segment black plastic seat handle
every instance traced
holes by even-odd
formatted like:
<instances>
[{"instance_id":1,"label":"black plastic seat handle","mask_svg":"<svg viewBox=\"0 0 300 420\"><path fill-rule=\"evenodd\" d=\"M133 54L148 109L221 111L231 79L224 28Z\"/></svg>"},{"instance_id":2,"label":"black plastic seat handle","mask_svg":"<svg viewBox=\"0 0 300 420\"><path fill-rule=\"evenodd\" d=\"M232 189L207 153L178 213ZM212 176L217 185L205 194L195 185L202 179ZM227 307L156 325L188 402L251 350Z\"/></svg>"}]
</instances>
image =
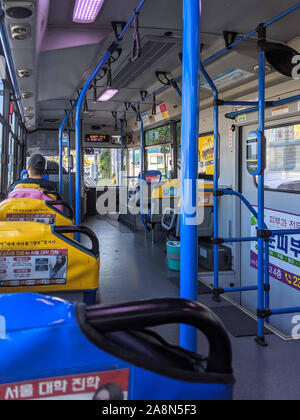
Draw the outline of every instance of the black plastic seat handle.
<instances>
[{"instance_id":1,"label":"black plastic seat handle","mask_svg":"<svg viewBox=\"0 0 300 420\"><path fill-rule=\"evenodd\" d=\"M176 298L167 298L124 303L124 304L100 306L87 307L86 312L87 321L98 331L104 333L111 332L137 330L167 324L186 324L194 327L200 331L207 337L210 347L207 368L207 372L232 374L232 357L231 342L225 329L214 313L204 306L196 302L188 300Z\"/></svg>"},{"instance_id":2,"label":"black plastic seat handle","mask_svg":"<svg viewBox=\"0 0 300 420\"><path fill-rule=\"evenodd\" d=\"M47 205L51 206L52 207L58 205L62 206L69 211L69 215L68 217L73 220L74 216L74 212L72 207L64 201L62 200L55 200L51 201L47 201Z\"/></svg>"},{"instance_id":3,"label":"black plastic seat handle","mask_svg":"<svg viewBox=\"0 0 300 420\"><path fill-rule=\"evenodd\" d=\"M79 246L82 248L87 250L92 253L95 257L99 256L99 242L97 237L92 230L84 226L53 226L53 231L59 234L74 234L78 233L86 235L91 241L92 245L92 249L89 249L81 244L72 240L68 238L71 242L74 242L74 245Z\"/></svg>"}]
</instances>

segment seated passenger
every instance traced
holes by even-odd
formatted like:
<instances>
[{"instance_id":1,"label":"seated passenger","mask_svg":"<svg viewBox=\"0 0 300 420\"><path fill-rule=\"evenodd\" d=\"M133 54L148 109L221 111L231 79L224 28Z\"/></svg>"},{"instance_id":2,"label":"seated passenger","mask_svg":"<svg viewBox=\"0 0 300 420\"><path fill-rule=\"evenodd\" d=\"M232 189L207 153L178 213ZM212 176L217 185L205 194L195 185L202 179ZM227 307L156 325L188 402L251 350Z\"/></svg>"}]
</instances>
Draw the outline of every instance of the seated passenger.
<instances>
[{"instance_id":1,"label":"seated passenger","mask_svg":"<svg viewBox=\"0 0 300 420\"><path fill-rule=\"evenodd\" d=\"M33 154L30 158L28 162L28 178L22 179L16 182L9 188L8 193L14 190L15 186L19 184L36 184L43 188L47 189L49 191L57 191L57 183L47 180L44 175L46 164L46 160L42 155L38 154Z\"/></svg>"}]
</instances>

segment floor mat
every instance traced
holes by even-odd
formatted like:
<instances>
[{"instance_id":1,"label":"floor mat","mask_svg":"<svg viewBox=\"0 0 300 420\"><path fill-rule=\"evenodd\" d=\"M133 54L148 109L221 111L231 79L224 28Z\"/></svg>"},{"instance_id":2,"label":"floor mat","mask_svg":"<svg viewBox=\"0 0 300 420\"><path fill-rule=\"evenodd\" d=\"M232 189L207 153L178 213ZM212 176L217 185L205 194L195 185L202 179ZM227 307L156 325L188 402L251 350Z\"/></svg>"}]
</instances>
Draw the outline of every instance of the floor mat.
<instances>
[{"instance_id":1,"label":"floor mat","mask_svg":"<svg viewBox=\"0 0 300 420\"><path fill-rule=\"evenodd\" d=\"M244 337L257 336L257 324L256 320L251 317L238 308L234 306L219 306L221 307L210 308L221 320L225 326L230 332L234 337ZM272 334L272 332L265 328L265 334Z\"/></svg>"}]
</instances>

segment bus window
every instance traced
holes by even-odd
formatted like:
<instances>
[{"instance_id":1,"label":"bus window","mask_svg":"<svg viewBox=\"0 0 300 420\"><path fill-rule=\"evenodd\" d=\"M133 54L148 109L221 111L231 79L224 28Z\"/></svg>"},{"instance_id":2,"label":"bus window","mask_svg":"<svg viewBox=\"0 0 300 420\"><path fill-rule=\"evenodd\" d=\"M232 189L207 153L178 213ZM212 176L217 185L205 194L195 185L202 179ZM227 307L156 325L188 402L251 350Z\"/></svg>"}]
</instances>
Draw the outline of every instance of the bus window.
<instances>
[{"instance_id":1,"label":"bus window","mask_svg":"<svg viewBox=\"0 0 300 420\"><path fill-rule=\"evenodd\" d=\"M9 136L9 140L8 161L8 183L9 187L14 181L15 171L14 161L15 141L13 137L10 132Z\"/></svg>"},{"instance_id":2,"label":"bus window","mask_svg":"<svg viewBox=\"0 0 300 420\"><path fill-rule=\"evenodd\" d=\"M0 112L3 116L4 97L4 86L2 81L0 78Z\"/></svg>"},{"instance_id":3,"label":"bus window","mask_svg":"<svg viewBox=\"0 0 300 420\"><path fill-rule=\"evenodd\" d=\"M161 147L147 148L146 150L146 154L147 170L159 170L162 174L162 178L167 179L168 177L168 172L172 170L172 153L171 146L159 146Z\"/></svg>"},{"instance_id":4,"label":"bus window","mask_svg":"<svg viewBox=\"0 0 300 420\"><path fill-rule=\"evenodd\" d=\"M165 125L152 130L150 130L145 133L146 149L146 160L147 170L157 170L161 171L163 179L168 179L168 174L172 169L172 160L171 137L171 125Z\"/></svg>"},{"instance_id":5,"label":"bus window","mask_svg":"<svg viewBox=\"0 0 300 420\"><path fill-rule=\"evenodd\" d=\"M265 173L265 186L267 189L300 192L300 125L290 125L287 126L269 129L265 131L265 134L267 142L267 167Z\"/></svg>"},{"instance_id":6,"label":"bus window","mask_svg":"<svg viewBox=\"0 0 300 420\"><path fill-rule=\"evenodd\" d=\"M121 149L103 148L89 148L85 149L84 158L84 172L85 180L91 183L91 180L97 187L106 186L120 186L121 180Z\"/></svg>"},{"instance_id":7,"label":"bus window","mask_svg":"<svg viewBox=\"0 0 300 420\"><path fill-rule=\"evenodd\" d=\"M11 130L15 135L16 129L16 115L14 111L10 118L10 124Z\"/></svg>"}]
</instances>

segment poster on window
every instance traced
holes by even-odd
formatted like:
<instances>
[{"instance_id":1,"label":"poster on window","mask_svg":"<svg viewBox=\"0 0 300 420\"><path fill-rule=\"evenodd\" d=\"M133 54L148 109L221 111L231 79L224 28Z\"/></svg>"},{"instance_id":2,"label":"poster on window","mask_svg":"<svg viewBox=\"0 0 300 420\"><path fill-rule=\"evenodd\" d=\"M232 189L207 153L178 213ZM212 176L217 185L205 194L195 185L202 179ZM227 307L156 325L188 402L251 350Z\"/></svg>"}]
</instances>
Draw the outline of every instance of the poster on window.
<instances>
[{"instance_id":1,"label":"poster on window","mask_svg":"<svg viewBox=\"0 0 300 420\"><path fill-rule=\"evenodd\" d=\"M214 135L211 135L207 136L203 136L199 137L199 152L200 156L199 163L199 173L205 174L208 175L213 175L214 173Z\"/></svg>"},{"instance_id":2,"label":"poster on window","mask_svg":"<svg viewBox=\"0 0 300 420\"><path fill-rule=\"evenodd\" d=\"M32 250L0 251L0 288L29 286L58 285L66 284L67 278L68 254L68 249L51 249L49 250Z\"/></svg>"},{"instance_id":3,"label":"poster on window","mask_svg":"<svg viewBox=\"0 0 300 420\"><path fill-rule=\"evenodd\" d=\"M282 282L291 287L299 291L300 291L300 235L282 235L280 236L272 237L270 241L270 264L269 269L271 277ZM300 229L300 214L295 214L283 212L271 209L265 209L265 222L270 230L275 230ZM256 242L251 242L251 267L257 269L258 261L257 249L258 247ZM253 217L251 219L251 236L256 236L257 222L257 218Z\"/></svg>"}]
</instances>

